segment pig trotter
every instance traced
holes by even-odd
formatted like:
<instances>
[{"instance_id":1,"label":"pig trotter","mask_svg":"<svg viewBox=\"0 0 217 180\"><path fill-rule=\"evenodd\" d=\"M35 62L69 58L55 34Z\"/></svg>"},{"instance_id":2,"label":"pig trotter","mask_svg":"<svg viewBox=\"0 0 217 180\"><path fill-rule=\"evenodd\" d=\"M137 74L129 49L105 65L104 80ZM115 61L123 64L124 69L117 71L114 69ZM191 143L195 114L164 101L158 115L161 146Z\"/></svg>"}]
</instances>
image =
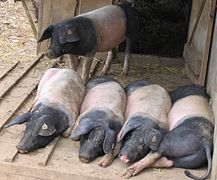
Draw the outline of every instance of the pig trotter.
<instances>
[{"instance_id":1,"label":"pig trotter","mask_svg":"<svg viewBox=\"0 0 217 180\"><path fill-rule=\"evenodd\" d=\"M114 148L111 153L107 154L106 153L98 163L99 166L102 167L106 167L110 165L113 161L114 159L118 154L120 150L121 146L120 144L116 143L115 147Z\"/></svg>"},{"instance_id":2,"label":"pig trotter","mask_svg":"<svg viewBox=\"0 0 217 180\"><path fill-rule=\"evenodd\" d=\"M106 167L110 165L112 162L114 158L113 154L105 154L102 158L98 163L98 166L102 167Z\"/></svg>"},{"instance_id":3,"label":"pig trotter","mask_svg":"<svg viewBox=\"0 0 217 180\"><path fill-rule=\"evenodd\" d=\"M122 175L122 177L127 178L134 176L141 172L145 167L141 162L136 162L138 163L135 163L125 170L125 171Z\"/></svg>"},{"instance_id":4,"label":"pig trotter","mask_svg":"<svg viewBox=\"0 0 217 180\"><path fill-rule=\"evenodd\" d=\"M123 76L127 76L129 69L130 64L131 50L131 42L129 38L126 38L126 45L125 54L124 65L123 70L121 75Z\"/></svg>"},{"instance_id":5,"label":"pig trotter","mask_svg":"<svg viewBox=\"0 0 217 180\"><path fill-rule=\"evenodd\" d=\"M111 61L113 58L113 53L111 49L108 53L106 61L104 66L101 72L100 73L101 76L105 75L108 71L109 70L111 65Z\"/></svg>"}]
</instances>

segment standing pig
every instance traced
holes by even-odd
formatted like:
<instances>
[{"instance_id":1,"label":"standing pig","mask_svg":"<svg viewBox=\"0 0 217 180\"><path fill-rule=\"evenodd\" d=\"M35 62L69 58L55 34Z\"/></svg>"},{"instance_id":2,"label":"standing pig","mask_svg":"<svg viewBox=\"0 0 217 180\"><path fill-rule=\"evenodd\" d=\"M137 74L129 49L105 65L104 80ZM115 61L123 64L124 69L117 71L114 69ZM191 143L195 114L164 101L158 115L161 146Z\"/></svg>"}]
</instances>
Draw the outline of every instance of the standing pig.
<instances>
[{"instance_id":1,"label":"standing pig","mask_svg":"<svg viewBox=\"0 0 217 180\"><path fill-rule=\"evenodd\" d=\"M149 153L150 149L157 150L159 144L161 140L164 135L168 130L167 115L171 107L171 101L169 95L165 89L157 84L153 84L147 81L142 80L138 80L131 83L125 88L127 95L127 104L125 114L125 119L127 119L118 136L118 142L112 155L108 158L101 161L99 165L104 167L109 165L115 156L119 153L119 157L122 162L126 163L133 162L137 161L142 158ZM117 147L121 145L123 147Z\"/></svg>"},{"instance_id":2,"label":"standing pig","mask_svg":"<svg viewBox=\"0 0 217 180\"><path fill-rule=\"evenodd\" d=\"M204 88L200 86L196 85L185 85L178 88L170 93L173 104L173 106L168 116L169 123L170 127L170 132L166 135L164 137L157 151L156 152L152 152L139 162L131 166L124 174L127 178L128 177L135 175L141 171L145 168L151 165L153 167L165 167L192 168L198 168L202 166L208 161L208 170L206 174L201 177L197 177L193 175L188 171L185 171L185 174L189 177L198 180L206 179L209 175L211 170L211 156L213 148L213 144L212 143L214 127L212 122L212 113L209 107L208 100L208 96ZM158 158L163 157L160 159Z\"/></svg>"},{"instance_id":3,"label":"standing pig","mask_svg":"<svg viewBox=\"0 0 217 180\"><path fill-rule=\"evenodd\" d=\"M87 84L87 93L85 97L81 108L80 115L76 123L75 128L72 133L70 137L74 140L78 140L80 137L80 144L79 157L82 162L87 163L91 161L97 157L106 153L106 154L111 152L113 147L116 140L116 136L120 129L124 121L123 115L125 110L126 100L126 95L123 88L118 82L111 78L107 77L100 77L102 78L91 79Z\"/></svg>"},{"instance_id":4,"label":"standing pig","mask_svg":"<svg viewBox=\"0 0 217 180\"><path fill-rule=\"evenodd\" d=\"M122 74L127 75L129 67L129 63L131 48L131 43L135 38L138 25L137 13L133 8L128 5L108 5L90 12L62 21L53 25L48 26L44 31L38 41L40 42L46 39L51 38L51 44L47 53L47 57L55 58L60 56L64 54L72 54L71 67L76 70L78 60L78 56L86 56L86 60L82 72L82 79L86 81L88 78L92 60L96 52L102 52L109 51L106 63L101 73L102 75L106 74L107 70L109 69L112 58L112 48L114 48L126 39L126 51L123 71Z\"/></svg>"},{"instance_id":5,"label":"standing pig","mask_svg":"<svg viewBox=\"0 0 217 180\"><path fill-rule=\"evenodd\" d=\"M31 112L27 112L17 117L5 126L6 128L16 124L21 124L27 121L25 131L23 137L17 146L20 153L26 153L45 146L56 137L62 134L62 132L65 137L69 136L77 118L84 95L85 91L84 83L80 77L75 71L68 69L62 69L52 68L47 71L42 78L39 84L34 106Z\"/></svg>"}]
</instances>

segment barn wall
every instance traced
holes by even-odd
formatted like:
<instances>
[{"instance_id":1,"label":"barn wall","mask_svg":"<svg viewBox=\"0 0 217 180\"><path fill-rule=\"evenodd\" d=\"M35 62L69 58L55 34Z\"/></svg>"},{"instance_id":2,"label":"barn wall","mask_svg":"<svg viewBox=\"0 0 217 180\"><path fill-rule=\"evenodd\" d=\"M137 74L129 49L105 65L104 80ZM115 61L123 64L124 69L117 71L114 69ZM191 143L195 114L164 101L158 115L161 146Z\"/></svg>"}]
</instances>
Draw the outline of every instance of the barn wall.
<instances>
[{"instance_id":1,"label":"barn wall","mask_svg":"<svg viewBox=\"0 0 217 180\"><path fill-rule=\"evenodd\" d=\"M212 16L213 13L215 8L216 0L193 0L192 4L192 8L190 20L189 25L188 40L186 44L184 49L183 56L185 60L185 71L188 77L195 83L199 84L204 85L205 81L209 51L210 44L211 40L213 24L214 19Z\"/></svg>"},{"instance_id":2,"label":"barn wall","mask_svg":"<svg viewBox=\"0 0 217 180\"><path fill-rule=\"evenodd\" d=\"M215 17L215 24L214 29L212 42L211 49L210 57L209 62L207 79L206 84L207 89L212 98L212 107L214 115L214 117L217 121L217 42L217 14ZM213 164L212 175L212 179L215 180L217 179L217 123L215 123L214 143L215 148L213 156Z\"/></svg>"}]
</instances>

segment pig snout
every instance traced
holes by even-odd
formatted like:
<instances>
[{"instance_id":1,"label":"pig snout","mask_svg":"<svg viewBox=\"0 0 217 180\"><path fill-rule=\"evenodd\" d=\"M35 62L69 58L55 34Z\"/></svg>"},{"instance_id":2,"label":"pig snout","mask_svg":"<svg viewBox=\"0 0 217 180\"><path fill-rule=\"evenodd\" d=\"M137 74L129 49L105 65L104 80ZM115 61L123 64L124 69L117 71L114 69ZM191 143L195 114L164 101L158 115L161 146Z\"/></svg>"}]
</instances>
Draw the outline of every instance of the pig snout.
<instances>
[{"instance_id":1,"label":"pig snout","mask_svg":"<svg viewBox=\"0 0 217 180\"><path fill-rule=\"evenodd\" d=\"M19 143L16 147L17 148L19 153L24 154L29 152L26 150L25 149L23 145L24 144Z\"/></svg>"},{"instance_id":2,"label":"pig snout","mask_svg":"<svg viewBox=\"0 0 217 180\"><path fill-rule=\"evenodd\" d=\"M47 57L50 58L54 58L55 57L55 53L51 50L49 49L46 54Z\"/></svg>"},{"instance_id":3,"label":"pig snout","mask_svg":"<svg viewBox=\"0 0 217 180\"><path fill-rule=\"evenodd\" d=\"M129 158L125 155L121 155L120 153L120 160L124 163L129 163L130 162Z\"/></svg>"}]
</instances>

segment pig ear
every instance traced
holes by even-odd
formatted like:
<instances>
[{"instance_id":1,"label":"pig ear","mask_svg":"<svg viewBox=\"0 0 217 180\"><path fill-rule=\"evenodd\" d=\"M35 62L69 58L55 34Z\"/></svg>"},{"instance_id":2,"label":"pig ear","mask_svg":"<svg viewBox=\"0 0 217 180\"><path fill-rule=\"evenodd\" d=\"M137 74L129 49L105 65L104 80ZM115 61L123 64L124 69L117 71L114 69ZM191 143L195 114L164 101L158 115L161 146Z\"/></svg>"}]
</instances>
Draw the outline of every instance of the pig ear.
<instances>
[{"instance_id":1,"label":"pig ear","mask_svg":"<svg viewBox=\"0 0 217 180\"><path fill-rule=\"evenodd\" d=\"M112 150L114 146L116 139L116 133L115 131L110 129L106 129L106 134L103 145L103 149L105 154L111 153Z\"/></svg>"},{"instance_id":2,"label":"pig ear","mask_svg":"<svg viewBox=\"0 0 217 180\"><path fill-rule=\"evenodd\" d=\"M70 43L76 42L80 40L80 39L77 32L76 32L74 28L70 28L70 29L66 27L67 28L62 29L59 34L59 40L61 44Z\"/></svg>"},{"instance_id":3,"label":"pig ear","mask_svg":"<svg viewBox=\"0 0 217 180\"><path fill-rule=\"evenodd\" d=\"M23 114L19 116L18 116L10 122L8 124L4 125L4 128L7 128L16 124L22 124L26 122L31 118L32 114L31 112L28 112Z\"/></svg>"},{"instance_id":4,"label":"pig ear","mask_svg":"<svg viewBox=\"0 0 217 180\"><path fill-rule=\"evenodd\" d=\"M54 30L54 25L49 25L44 31L40 37L37 41L38 43L45 40L46 39L50 38L52 34L53 28Z\"/></svg>"},{"instance_id":5,"label":"pig ear","mask_svg":"<svg viewBox=\"0 0 217 180\"><path fill-rule=\"evenodd\" d=\"M157 150L162 139L162 135L160 131L152 128L150 129L148 129L145 135L144 139L144 143L148 146L149 146L150 149L154 151L158 151Z\"/></svg>"},{"instance_id":6,"label":"pig ear","mask_svg":"<svg viewBox=\"0 0 217 180\"><path fill-rule=\"evenodd\" d=\"M130 120L130 122L129 120L125 126L124 125L119 135L118 142L122 141L123 139L126 135L128 133L132 131L141 126L141 122L137 120L133 121L135 120Z\"/></svg>"},{"instance_id":7,"label":"pig ear","mask_svg":"<svg viewBox=\"0 0 217 180\"><path fill-rule=\"evenodd\" d=\"M93 128L97 127L97 123L93 121L89 118L83 118L85 119L81 119L77 127L74 129L69 138L71 138L71 139L76 141L77 140L81 137L79 136L89 133Z\"/></svg>"},{"instance_id":8,"label":"pig ear","mask_svg":"<svg viewBox=\"0 0 217 180\"><path fill-rule=\"evenodd\" d=\"M41 127L38 132L38 135L43 136L49 136L53 135L56 131L56 127L55 129L54 125L47 125L45 122Z\"/></svg>"}]
</instances>

